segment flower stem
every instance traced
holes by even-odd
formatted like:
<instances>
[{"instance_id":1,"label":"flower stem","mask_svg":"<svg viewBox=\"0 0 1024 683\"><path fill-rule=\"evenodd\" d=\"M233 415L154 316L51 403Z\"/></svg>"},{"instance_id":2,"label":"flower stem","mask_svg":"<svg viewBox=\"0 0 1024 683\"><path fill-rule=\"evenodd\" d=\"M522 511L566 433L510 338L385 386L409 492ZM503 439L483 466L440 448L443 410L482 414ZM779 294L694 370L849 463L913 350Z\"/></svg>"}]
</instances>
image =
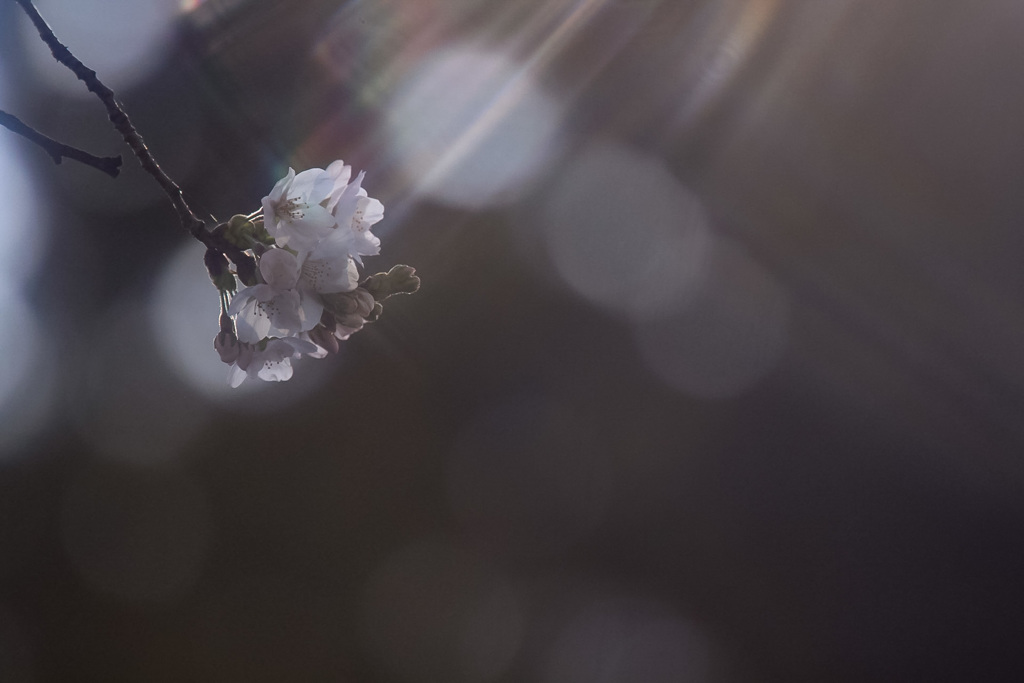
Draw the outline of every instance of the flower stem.
<instances>
[{"instance_id":1,"label":"flower stem","mask_svg":"<svg viewBox=\"0 0 1024 683\"><path fill-rule=\"evenodd\" d=\"M39 146L52 158L55 164L60 164L64 158L72 159L101 171L112 177L118 177L122 160L120 156L112 157L99 157L46 136L6 111L0 110L0 124Z\"/></svg>"},{"instance_id":2,"label":"flower stem","mask_svg":"<svg viewBox=\"0 0 1024 683\"><path fill-rule=\"evenodd\" d=\"M22 7L36 28L42 40L46 43L55 59L70 70L101 100L107 111L109 119L131 149L142 166L156 181L172 203L185 230L208 247L222 251L222 247L205 228L204 222L196 216L183 197L181 189L160 167L116 98L114 92L100 81L95 73L74 56L69 49L58 40L52 30L30 0L14 0Z\"/></svg>"}]
</instances>

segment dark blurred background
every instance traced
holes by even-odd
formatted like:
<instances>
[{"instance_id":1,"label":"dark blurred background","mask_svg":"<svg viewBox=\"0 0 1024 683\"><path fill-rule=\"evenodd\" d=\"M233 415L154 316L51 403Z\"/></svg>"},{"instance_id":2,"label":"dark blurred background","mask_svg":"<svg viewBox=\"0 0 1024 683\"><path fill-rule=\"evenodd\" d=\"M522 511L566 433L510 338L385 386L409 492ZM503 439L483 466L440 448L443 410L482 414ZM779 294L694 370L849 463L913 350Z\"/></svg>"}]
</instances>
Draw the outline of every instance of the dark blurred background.
<instances>
[{"instance_id":1,"label":"dark blurred background","mask_svg":"<svg viewBox=\"0 0 1024 683\"><path fill-rule=\"evenodd\" d=\"M210 223L253 210L287 168L324 167L338 157L368 173L363 187L386 204L381 256L365 259L370 273L408 262L424 279L420 293L388 301L382 319L344 343L338 358L300 361L292 382L230 389L213 348L218 297L167 201L118 140L97 100L49 55L14 2L0 0L0 106L53 136L99 154L126 155L118 180L68 161L59 166L26 141L0 129L0 681L244 681L690 683L1021 680L1024 675L1024 423L1024 191L1024 4L1016 0L305 0L37 0L57 34L116 91L156 156Z\"/></svg>"}]
</instances>

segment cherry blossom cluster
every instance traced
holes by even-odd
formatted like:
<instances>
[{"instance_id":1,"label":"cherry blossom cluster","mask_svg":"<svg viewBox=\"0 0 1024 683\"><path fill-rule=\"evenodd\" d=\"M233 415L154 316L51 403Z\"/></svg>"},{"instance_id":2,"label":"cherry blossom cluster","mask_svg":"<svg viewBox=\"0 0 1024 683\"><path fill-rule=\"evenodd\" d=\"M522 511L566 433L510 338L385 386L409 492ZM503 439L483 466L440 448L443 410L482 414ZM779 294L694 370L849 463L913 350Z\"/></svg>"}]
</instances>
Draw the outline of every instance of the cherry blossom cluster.
<instances>
[{"instance_id":1,"label":"cherry blossom cluster","mask_svg":"<svg viewBox=\"0 0 1024 683\"><path fill-rule=\"evenodd\" d=\"M73 72L102 102L111 121L147 173L153 177L170 200L186 232L206 246L204 261L209 275L220 292L220 331L214 341L215 350L230 368L228 382L235 388L248 378L276 381L291 379L293 360L304 355L320 358L338 350L340 342L380 316L382 301L394 294L417 292L420 283L413 268L401 265L358 281L362 257L379 254L380 241L369 229L383 218L383 205L361 188L365 172L352 179L352 168L339 160L322 169L310 169L297 174L291 168L262 201L262 209L247 215L237 215L210 230L186 202L179 186L163 171L110 88L60 42L30 0L17 0L58 62ZM121 167L121 157L98 157L43 135L9 113L0 110L0 125L42 147L58 165L68 157L115 177Z\"/></svg>"},{"instance_id":2,"label":"cherry blossom cluster","mask_svg":"<svg viewBox=\"0 0 1024 683\"><path fill-rule=\"evenodd\" d=\"M230 272L222 256L207 259L207 266L221 293L221 330L213 343L222 360L230 366L228 382L237 387L247 378L281 382L292 377L292 361L302 356L321 358L338 350L340 342L380 316L382 300L395 293L412 293L420 284L411 267L400 266L358 282L362 257L379 254L380 241L369 229L383 218L384 207L362 188L365 171L352 178L352 168L339 160L322 169L310 169L297 174L291 168L262 201L262 210L248 216L237 215L214 231L241 251L244 259L233 258L237 268ZM254 268L242 269L238 263L256 263ZM236 292L236 277L246 287Z\"/></svg>"}]
</instances>

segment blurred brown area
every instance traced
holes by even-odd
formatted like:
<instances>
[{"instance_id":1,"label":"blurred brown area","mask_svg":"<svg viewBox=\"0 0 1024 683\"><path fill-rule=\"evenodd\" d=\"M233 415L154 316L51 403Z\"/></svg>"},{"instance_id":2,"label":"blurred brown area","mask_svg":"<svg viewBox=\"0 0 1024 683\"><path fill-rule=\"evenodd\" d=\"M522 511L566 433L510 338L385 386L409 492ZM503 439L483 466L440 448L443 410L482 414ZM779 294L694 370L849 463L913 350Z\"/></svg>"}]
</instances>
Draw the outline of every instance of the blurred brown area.
<instances>
[{"instance_id":1,"label":"blurred brown area","mask_svg":"<svg viewBox=\"0 0 1024 683\"><path fill-rule=\"evenodd\" d=\"M368 172L366 187L388 207L370 272L407 262L424 278L420 293L388 302L382 319L347 341L338 359L299 362L295 383L233 401L212 400L177 374L145 331L158 274L184 240L172 212L130 157L117 181L13 142L52 224L42 264L22 287L47 336L54 402L44 424L0 461L0 678L13 681L536 681L540 682L957 681L1014 680L1024 674L1023 499L1024 317L1024 197L1015 186L1024 173L1024 6L1011 0L620 0L429 0L182 2L156 66L118 93L154 152L203 216L250 211L285 168L322 166L339 157ZM411 148L394 147L393 105L437 50L466 44L507 54L559 110L558 133L515 192L473 206L432 191L408 167ZM97 102L41 81L28 53L41 51L13 2L0 3L0 107L99 155L119 149ZM706 288L691 294L684 266L652 257L653 239L712 254L693 267ZM662 199L669 215L697 206L705 222L656 228ZM629 207L613 237L590 229L618 206ZM69 3L38 2L57 32ZM623 163L622 174L589 174L607 158ZM213 287L201 307L216 333ZM443 102L456 106L467 91L454 86Z\"/></svg>"}]
</instances>

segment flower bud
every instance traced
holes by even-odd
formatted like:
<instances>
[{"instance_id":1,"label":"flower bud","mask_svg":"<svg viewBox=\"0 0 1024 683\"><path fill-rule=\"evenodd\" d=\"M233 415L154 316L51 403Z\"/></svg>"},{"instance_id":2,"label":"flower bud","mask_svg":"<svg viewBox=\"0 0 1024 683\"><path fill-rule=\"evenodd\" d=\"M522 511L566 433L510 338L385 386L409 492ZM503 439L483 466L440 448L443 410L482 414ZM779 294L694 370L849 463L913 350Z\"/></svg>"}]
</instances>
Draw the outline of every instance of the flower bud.
<instances>
[{"instance_id":1,"label":"flower bud","mask_svg":"<svg viewBox=\"0 0 1024 683\"><path fill-rule=\"evenodd\" d=\"M415 275L415 269L406 265L396 265L386 273L378 273L368 278L361 285L378 301L382 301L396 294L412 294L419 290L420 278Z\"/></svg>"},{"instance_id":2,"label":"flower bud","mask_svg":"<svg viewBox=\"0 0 1024 683\"><path fill-rule=\"evenodd\" d=\"M239 343L238 346L239 349L236 363L239 369L243 370L247 370L254 357L255 350L252 345L244 343Z\"/></svg>"},{"instance_id":3,"label":"flower bud","mask_svg":"<svg viewBox=\"0 0 1024 683\"><path fill-rule=\"evenodd\" d=\"M325 308L321 316L319 325L326 329L329 332L333 332L336 325L336 318L332 313Z\"/></svg>"},{"instance_id":4,"label":"flower bud","mask_svg":"<svg viewBox=\"0 0 1024 683\"><path fill-rule=\"evenodd\" d=\"M339 322L334 331L334 336L339 340L346 340L353 334L363 328L364 320L361 318L353 316L348 322L353 322L351 326L346 325L342 322Z\"/></svg>"},{"instance_id":5,"label":"flower bud","mask_svg":"<svg viewBox=\"0 0 1024 683\"><path fill-rule=\"evenodd\" d=\"M214 347L221 359L223 363L231 364L238 360L240 352L240 345L234 332L230 330L223 330L216 335L214 342Z\"/></svg>"},{"instance_id":6,"label":"flower bud","mask_svg":"<svg viewBox=\"0 0 1024 683\"><path fill-rule=\"evenodd\" d=\"M207 249L204 255L204 262L211 280L218 290L222 292L233 293L236 289L236 283L234 275L230 272L228 262L223 253L213 249Z\"/></svg>"},{"instance_id":7,"label":"flower bud","mask_svg":"<svg viewBox=\"0 0 1024 683\"><path fill-rule=\"evenodd\" d=\"M377 304L372 294L364 288L357 288L349 293L355 301L356 304L355 313L365 318L371 314Z\"/></svg>"},{"instance_id":8,"label":"flower bud","mask_svg":"<svg viewBox=\"0 0 1024 683\"><path fill-rule=\"evenodd\" d=\"M316 325L309 333L310 340L330 353L337 353L339 349L339 341L334 335L332 331L329 331L321 325Z\"/></svg>"},{"instance_id":9,"label":"flower bud","mask_svg":"<svg viewBox=\"0 0 1024 683\"><path fill-rule=\"evenodd\" d=\"M226 224L222 224L224 228L223 234L224 238L232 244L242 249L250 248L255 230L254 225L247 216L241 215L234 215Z\"/></svg>"},{"instance_id":10,"label":"flower bud","mask_svg":"<svg viewBox=\"0 0 1024 683\"><path fill-rule=\"evenodd\" d=\"M366 322L374 322L379 318L382 313L382 306L378 301L374 306L372 310L366 317Z\"/></svg>"},{"instance_id":11,"label":"flower bud","mask_svg":"<svg viewBox=\"0 0 1024 683\"><path fill-rule=\"evenodd\" d=\"M246 286L251 286L258 283L256 262L254 258L248 254L244 253L240 253L232 256L236 269L239 280Z\"/></svg>"},{"instance_id":12,"label":"flower bud","mask_svg":"<svg viewBox=\"0 0 1024 683\"><path fill-rule=\"evenodd\" d=\"M363 316L353 313L338 318L337 323L338 329L345 328L345 338L353 332L361 329L366 321Z\"/></svg>"}]
</instances>

